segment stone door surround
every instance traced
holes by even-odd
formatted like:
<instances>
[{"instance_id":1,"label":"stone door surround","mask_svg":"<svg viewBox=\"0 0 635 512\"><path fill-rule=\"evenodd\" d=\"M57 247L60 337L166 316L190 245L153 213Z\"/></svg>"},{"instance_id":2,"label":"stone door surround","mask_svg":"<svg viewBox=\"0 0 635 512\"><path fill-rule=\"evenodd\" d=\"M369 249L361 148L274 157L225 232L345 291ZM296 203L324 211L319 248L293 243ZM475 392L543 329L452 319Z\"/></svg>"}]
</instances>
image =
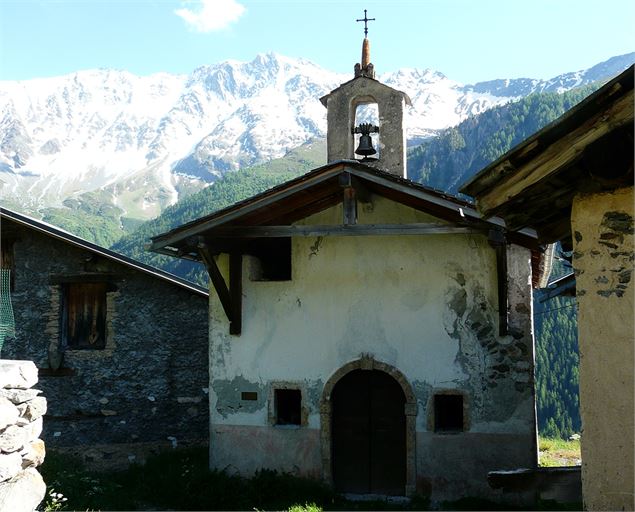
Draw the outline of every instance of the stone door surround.
<instances>
[{"instance_id":1,"label":"stone door surround","mask_svg":"<svg viewBox=\"0 0 635 512\"><path fill-rule=\"evenodd\" d=\"M332 407L331 396L333 389L339 380L351 371L358 370L376 370L384 372L394 378L400 384L405 396L404 413L406 417L406 479L405 492L406 496L414 494L416 486L416 437L415 433L417 410L417 403L415 395L410 384L402 372L388 364L375 360L373 356L365 354L358 359L348 363L337 370L329 379L324 387L320 403L320 437L323 480L329 485L333 486L332 463Z\"/></svg>"}]
</instances>

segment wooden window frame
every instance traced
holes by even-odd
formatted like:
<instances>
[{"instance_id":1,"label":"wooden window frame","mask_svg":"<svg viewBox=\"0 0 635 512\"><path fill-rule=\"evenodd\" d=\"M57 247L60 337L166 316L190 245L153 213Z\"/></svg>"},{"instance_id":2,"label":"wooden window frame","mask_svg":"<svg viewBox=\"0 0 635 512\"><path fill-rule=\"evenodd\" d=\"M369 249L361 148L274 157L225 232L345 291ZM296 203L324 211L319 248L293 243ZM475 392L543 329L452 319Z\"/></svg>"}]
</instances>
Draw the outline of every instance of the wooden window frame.
<instances>
[{"instance_id":1,"label":"wooden window frame","mask_svg":"<svg viewBox=\"0 0 635 512\"><path fill-rule=\"evenodd\" d=\"M61 300L60 333L61 343L65 350L74 351L103 351L107 345L107 293L109 289L107 282L80 282L72 281L61 284ZM86 302L92 296L93 298L92 306ZM91 343L90 338L96 338ZM90 326L86 325L90 321Z\"/></svg>"}]
</instances>

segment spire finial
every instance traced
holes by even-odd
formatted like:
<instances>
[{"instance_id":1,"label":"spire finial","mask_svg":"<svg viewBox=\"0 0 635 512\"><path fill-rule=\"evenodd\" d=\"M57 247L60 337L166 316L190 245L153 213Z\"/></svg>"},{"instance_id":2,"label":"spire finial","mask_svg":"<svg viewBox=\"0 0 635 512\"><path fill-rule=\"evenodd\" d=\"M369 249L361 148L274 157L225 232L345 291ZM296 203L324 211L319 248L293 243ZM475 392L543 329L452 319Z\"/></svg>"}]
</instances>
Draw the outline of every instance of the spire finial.
<instances>
[{"instance_id":1,"label":"spire finial","mask_svg":"<svg viewBox=\"0 0 635 512\"><path fill-rule=\"evenodd\" d=\"M375 77L374 68L370 60L370 44L367 37L368 33L368 21L375 21L375 18L367 18L367 9L364 9L364 18L355 20L358 22L364 22L364 38L362 48L362 53L361 64L355 64L355 77L362 76L373 78Z\"/></svg>"},{"instance_id":2,"label":"spire finial","mask_svg":"<svg viewBox=\"0 0 635 512\"><path fill-rule=\"evenodd\" d=\"M362 20L365 24L364 29L364 33L366 39L368 34L368 29L367 25L368 21L375 21L375 18L367 18L367 11L368 10L364 9L364 18L362 19L357 19L356 22L361 22Z\"/></svg>"}]
</instances>

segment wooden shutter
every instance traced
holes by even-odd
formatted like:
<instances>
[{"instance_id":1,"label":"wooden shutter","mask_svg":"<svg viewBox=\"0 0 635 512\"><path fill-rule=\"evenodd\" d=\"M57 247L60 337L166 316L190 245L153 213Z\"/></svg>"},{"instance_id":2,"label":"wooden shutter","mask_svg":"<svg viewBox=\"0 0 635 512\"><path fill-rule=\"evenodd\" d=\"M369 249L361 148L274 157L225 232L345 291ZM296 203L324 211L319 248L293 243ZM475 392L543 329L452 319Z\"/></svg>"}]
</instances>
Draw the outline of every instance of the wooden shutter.
<instances>
[{"instance_id":1,"label":"wooden shutter","mask_svg":"<svg viewBox=\"0 0 635 512\"><path fill-rule=\"evenodd\" d=\"M63 308L66 344L69 349L104 349L106 342L106 283L67 283L65 287L64 307Z\"/></svg>"}]
</instances>

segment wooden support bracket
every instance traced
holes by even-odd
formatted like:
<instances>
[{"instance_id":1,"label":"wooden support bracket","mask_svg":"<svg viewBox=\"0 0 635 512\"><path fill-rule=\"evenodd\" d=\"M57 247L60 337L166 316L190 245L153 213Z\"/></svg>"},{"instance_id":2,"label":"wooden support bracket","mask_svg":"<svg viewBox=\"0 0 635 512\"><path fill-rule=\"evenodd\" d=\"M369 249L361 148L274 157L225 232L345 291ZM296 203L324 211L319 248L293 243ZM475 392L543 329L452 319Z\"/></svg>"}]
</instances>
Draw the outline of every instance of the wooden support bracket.
<instances>
[{"instance_id":1,"label":"wooden support bracket","mask_svg":"<svg viewBox=\"0 0 635 512\"><path fill-rule=\"evenodd\" d=\"M199 241L198 246L198 250L207 269L211 281L218 296L224 311L230 323L230 334L238 335L241 333L242 321L242 255L238 253L234 253L230 255L230 264L229 287L227 286L226 282L207 245L204 241Z\"/></svg>"}]
</instances>

